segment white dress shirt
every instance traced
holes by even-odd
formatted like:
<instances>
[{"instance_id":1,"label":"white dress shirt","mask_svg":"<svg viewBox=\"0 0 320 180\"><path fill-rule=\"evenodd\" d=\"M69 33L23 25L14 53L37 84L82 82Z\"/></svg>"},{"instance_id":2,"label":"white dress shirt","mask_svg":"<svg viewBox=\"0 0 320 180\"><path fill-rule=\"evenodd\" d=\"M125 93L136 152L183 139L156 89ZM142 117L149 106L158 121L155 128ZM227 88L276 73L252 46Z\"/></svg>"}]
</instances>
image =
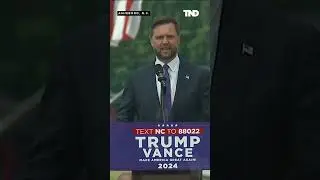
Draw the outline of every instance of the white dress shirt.
<instances>
[{"instance_id":1,"label":"white dress shirt","mask_svg":"<svg viewBox=\"0 0 320 180\"><path fill-rule=\"evenodd\" d=\"M169 67L168 72L170 77L171 89L171 102L173 105L175 95L177 82L178 76L178 74L180 62L178 55L176 55L176 56L172 61L167 64ZM159 81L158 80L158 76L156 76L156 81L157 89L159 100L160 102L161 100L161 85ZM165 64L156 57L155 65L156 64L160 64L162 66Z\"/></svg>"}]
</instances>

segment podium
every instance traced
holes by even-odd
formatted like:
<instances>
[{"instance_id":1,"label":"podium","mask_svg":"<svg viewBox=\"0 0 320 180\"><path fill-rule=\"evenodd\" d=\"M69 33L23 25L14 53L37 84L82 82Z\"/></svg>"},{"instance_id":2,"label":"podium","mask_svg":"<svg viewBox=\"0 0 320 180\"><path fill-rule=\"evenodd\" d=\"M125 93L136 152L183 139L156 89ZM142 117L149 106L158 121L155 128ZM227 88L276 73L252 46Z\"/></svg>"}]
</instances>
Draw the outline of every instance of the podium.
<instances>
[{"instance_id":1,"label":"podium","mask_svg":"<svg viewBox=\"0 0 320 180\"><path fill-rule=\"evenodd\" d=\"M133 171L132 174L132 180L202 180L202 175L201 171L159 171Z\"/></svg>"},{"instance_id":2,"label":"podium","mask_svg":"<svg viewBox=\"0 0 320 180\"><path fill-rule=\"evenodd\" d=\"M112 123L110 130L111 139L110 154L111 160L110 158L111 171L131 171L132 180L202 180L202 170L206 170L210 169L210 123L168 123L164 124L152 123L142 123Z\"/></svg>"}]
</instances>

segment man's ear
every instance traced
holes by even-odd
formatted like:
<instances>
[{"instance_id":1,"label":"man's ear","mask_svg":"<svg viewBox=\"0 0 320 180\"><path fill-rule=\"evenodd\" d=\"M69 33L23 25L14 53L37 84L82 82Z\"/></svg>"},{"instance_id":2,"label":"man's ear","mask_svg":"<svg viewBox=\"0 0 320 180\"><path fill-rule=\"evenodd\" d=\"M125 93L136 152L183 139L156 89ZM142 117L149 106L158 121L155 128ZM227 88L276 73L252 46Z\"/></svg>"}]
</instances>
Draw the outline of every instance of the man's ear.
<instances>
[{"instance_id":1,"label":"man's ear","mask_svg":"<svg viewBox=\"0 0 320 180\"><path fill-rule=\"evenodd\" d=\"M149 39L149 41L151 46L153 47L153 41L151 36Z\"/></svg>"}]
</instances>

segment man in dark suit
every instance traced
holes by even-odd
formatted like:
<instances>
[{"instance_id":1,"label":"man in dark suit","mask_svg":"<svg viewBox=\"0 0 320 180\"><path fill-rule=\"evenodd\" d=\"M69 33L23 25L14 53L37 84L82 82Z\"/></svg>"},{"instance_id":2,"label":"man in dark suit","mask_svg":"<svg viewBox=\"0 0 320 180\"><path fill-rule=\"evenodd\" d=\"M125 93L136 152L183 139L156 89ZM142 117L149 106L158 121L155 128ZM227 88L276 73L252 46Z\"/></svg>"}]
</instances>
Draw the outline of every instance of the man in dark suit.
<instances>
[{"instance_id":1,"label":"man in dark suit","mask_svg":"<svg viewBox=\"0 0 320 180\"><path fill-rule=\"evenodd\" d=\"M196 122L203 121L209 121L209 98L210 76L209 69L202 68L188 63L185 59L178 56L178 48L180 41L180 29L178 24L174 18L163 17L155 21L151 27L150 42L154 50L156 57L146 66L139 69L130 77L122 95L120 105L118 112L118 121L131 122L139 121L148 122L164 122L161 113L161 85L156 74L154 68L156 64L160 64L163 68L166 79L166 90L164 96L164 109L168 114L168 121ZM146 172L138 171L133 171L133 179L149 179L153 177L157 177L169 179L184 178L189 178L199 179L201 172L197 171L170 171L169 173L165 171L150 171Z\"/></svg>"},{"instance_id":2,"label":"man in dark suit","mask_svg":"<svg viewBox=\"0 0 320 180\"><path fill-rule=\"evenodd\" d=\"M107 169L109 164L109 132L108 127L110 117L108 113L109 101L108 57L105 50L109 46L108 41L108 23L106 19L102 20L86 26L73 34L68 36L63 39L52 67L52 71L45 90L43 97L39 106L39 110L32 124L27 126L26 142L30 142L19 151L21 158L21 163L18 168L14 173L13 180L59 180L63 179L76 180L102 180L109 179L109 170ZM190 67L186 66L187 72L193 84L192 78L198 79L202 71L198 70L192 70L188 71ZM180 98L179 103L190 102ZM189 90L189 95L196 93ZM169 53L167 48L164 53ZM183 91L180 87L178 91ZM191 90L195 90L192 86Z\"/></svg>"},{"instance_id":3,"label":"man in dark suit","mask_svg":"<svg viewBox=\"0 0 320 180\"><path fill-rule=\"evenodd\" d=\"M210 80L209 69L202 68L188 63L186 59L181 58L178 54L178 48L180 41L180 31L179 26L175 19L165 17L156 20L152 26L150 41L156 55L154 59L150 60L150 64L132 73L133 74L129 79L122 96L120 106L118 113L118 120L122 121L133 122L137 117L137 121L162 121L160 101L161 99L161 86L154 69L155 64L160 64L163 68L167 86L164 96L164 108L169 116L168 121L182 121L186 122L209 121L209 94Z\"/></svg>"},{"instance_id":4,"label":"man in dark suit","mask_svg":"<svg viewBox=\"0 0 320 180\"><path fill-rule=\"evenodd\" d=\"M265 13L261 8L254 12L241 10L241 3L249 5L244 1L224 1L219 40L219 47L213 75L211 93L212 140L212 179L219 180L252 180L264 180L277 179L292 180L301 179L306 180L315 179L319 172L319 111L319 33L309 24L303 24L282 20L282 16L271 16L272 10ZM109 87L107 58L104 54L108 41L107 22L104 20L83 30L64 41L58 58L41 103L39 121L29 126L31 140L26 152L26 163L22 164L21 171L15 173L15 180L58 180L63 179L78 180L80 175L83 179L96 180L109 179L108 164L108 141L109 137L108 126ZM81 174L86 171L86 175Z\"/></svg>"},{"instance_id":5,"label":"man in dark suit","mask_svg":"<svg viewBox=\"0 0 320 180\"><path fill-rule=\"evenodd\" d=\"M320 179L320 59L320 33L312 23L302 19L292 18L288 15L277 13L275 8L269 8L267 2L246 0L248 1L224 1L219 34L217 55L214 66L211 89L212 145L212 169L211 178L215 180L301 180Z\"/></svg>"}]
</instances>

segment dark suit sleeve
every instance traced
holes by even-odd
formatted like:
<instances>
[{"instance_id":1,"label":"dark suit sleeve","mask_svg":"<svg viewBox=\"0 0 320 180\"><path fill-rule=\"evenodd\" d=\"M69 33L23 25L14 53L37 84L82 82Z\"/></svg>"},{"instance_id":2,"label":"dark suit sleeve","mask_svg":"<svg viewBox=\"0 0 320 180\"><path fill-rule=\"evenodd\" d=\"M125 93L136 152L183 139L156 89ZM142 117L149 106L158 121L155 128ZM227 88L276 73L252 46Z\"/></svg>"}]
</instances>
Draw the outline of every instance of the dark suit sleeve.
<instances>
[{"instance_id":1,"label":"dark suit sleeve","mask_svg":"<svg viewBox=\"0 0 320 180\"><path fill-rule=\"evenodd\" d=\"M294 173L296 177L306 179L320 179L320 122L320 34L316 29L309 25L297 30L300 36L296 36L292 39L293 45L289 52L291 56L292 63L293 85L292 83L293 99L293 108L292 115L295 125L294 129L296 149L295 155L296 159Z\"/></svg>"},{"instance_id":2,"label":"dark suit sleeve","mask_svg":"<svg viewBox=\"0 0 320 180\"><path fill-rule=\"evenodd\" d=\"M200 85L201 89L201 97L202 113L202 117L204 121L210 121L210 84L211 80L210 76L210 70L208 69L203 69Z\"/></svg>"},{"instance_id":3,"label":"dark suit sleeve","mask_svg":"<svg viewBox=\"0 0 320 180\"><path fill-rule=\"evenodd\" d=\"M59 48L59 55L53 64L52 73L46 85L46 89L40 104L39 114L37 114L37 120L32 126L28 127L31 134L27 135L31 137L30 143L26 149L24 157L24 161L21 165L19 172L15 172L14 180L53 180L70 179L78 173L83 164L82 162L81 145L81 119L76 115L82 110L77 107L76 94L73 90L73 84L68 62L70 57L70 51L69 42Z\"/></svg>"},{"instance_id":4,"label":"dark suit sleeve","mask_svg":"<svg viewBox=\"0 0 320 180\"><path fill-rule=\"evenodd\" d=\"M134 87L131 78L129 78L127 82L123 91L123 93L120 99L120 103L117 115L117 120L123 122L132 122L134 119L135 114L135 110L134 101L135 101L134 94Z\"/></svg>"}]
</instances>

